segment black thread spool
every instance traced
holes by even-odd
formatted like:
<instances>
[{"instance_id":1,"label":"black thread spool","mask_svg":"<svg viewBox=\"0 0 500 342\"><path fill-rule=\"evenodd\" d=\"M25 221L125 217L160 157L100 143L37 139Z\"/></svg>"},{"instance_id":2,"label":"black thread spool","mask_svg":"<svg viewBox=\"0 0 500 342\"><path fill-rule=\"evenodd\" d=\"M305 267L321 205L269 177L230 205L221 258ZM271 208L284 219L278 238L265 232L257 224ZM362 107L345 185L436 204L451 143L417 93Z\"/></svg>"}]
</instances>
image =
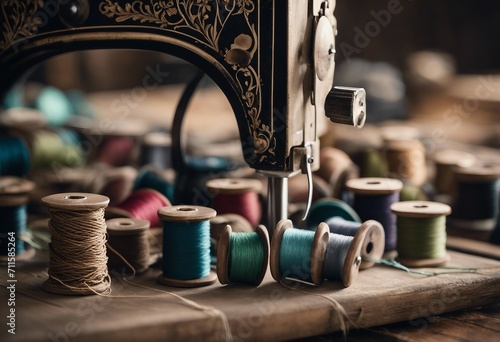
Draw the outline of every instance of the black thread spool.
<instances>
[{"instance_id":1,"label":"black thread spool","mask_svg":"<svg viewBox=\"0 0 500 342\"><path fill-rule=\"evenodd\" d=\"M144 136L141 144L140 153L140 166L151 165L160 170L168 169L172 167L171 157L172 151L172 139L170 134L163 132L150 132Z\"/></svg>"},{"instance_id":2,"label":"black thread spool","mask_svg":"<svg viewBox=\"0 0 500 342\"><path fill-rule=\"evenodd\" d=\"M449 218L449 226L453 229L453 233L475 239L483 240L487 240L495 226L499 208L500 170L500 165L479 165L471 167L455 169L455 178L457 182L457 195L456 199L452 205L453 211Z\"/></svg>"},{"instance_id":3,"label":"black thread spool","mask_svg":"<svg viewBox=\"0 0 500 342\"><path fill-rule=\"evenodd\" d=\"M135 273L144 273L154 261L150 256L150 252L148 236L148 231L151 224L147 220L123 218L118 218L106 221L108 237L108 244L113 250L107 249L108 261L108 269L117 271L128 270L130 267L125 263L123 259L132 266Z\"/></svg>"},{"instance_id":4,"label":"black thread spool","mask_svg":"<svg viewBox=\"0 0 500 342\"><path fill-rule=\"evenodd\" d=\"M22 239L26 229L26 221L27 219L26 206L29 200L29 195L36 185L31 181L15 177L0 177L0 211L2 219L0 226L0 262L4 263L13 260L17 262L25 261L31 258L36 254L34 248L26 248L25 244Z\"/></svg>"}]
</instances>

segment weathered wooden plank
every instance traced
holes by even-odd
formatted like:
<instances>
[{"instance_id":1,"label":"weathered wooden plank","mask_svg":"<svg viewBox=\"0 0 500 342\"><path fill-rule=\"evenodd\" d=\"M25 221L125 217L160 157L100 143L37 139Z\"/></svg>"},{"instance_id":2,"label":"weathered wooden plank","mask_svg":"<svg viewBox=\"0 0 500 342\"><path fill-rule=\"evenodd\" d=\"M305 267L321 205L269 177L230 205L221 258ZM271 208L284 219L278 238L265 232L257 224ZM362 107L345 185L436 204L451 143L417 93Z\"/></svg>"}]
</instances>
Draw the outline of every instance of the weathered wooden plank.
<instances>
[{"instance_id":1,"label":"weathered wooden plank","mask_svg":"<svg viewBox=\"0 0 500 342\"><path fill-rule=\"evenodd\" d=\"M473 274L449 274L430 277L412 275L402 271L380 266L361 272L355 283L347 289L337 282L325 282L319 288L301 284L296 292L275 282L268 273L260 287L233 284L225 286L218 284L204 288L192 289L175 289L157 284L156 278L160 270L153 268L133 281L150 288L139 287L114 279L112 298L96 296L80 297L54 295L43 291L41 285L46 278L46 260L18 265L16 296L17 334L13 337L0 330L1 340L18 340L41 341L51 340L64 341L72 335L71 341L105 340L110 341L121 340L221 340L223 329L222 320L212 312L201 311L183 304L177 299L149 288L171 291L202 305L207 305L223 312L227 317L234 340L273 340L292 339L325 334L339 329L336 311L329 298L336 300L345 308L354 327L360 328L377 326L395 322L424 322L427 318L447 312L485 305L500 301L500 262L450 251L452 258L450 265L462 267L481 267L480 271ZM0 272L1 298L5 298L6 272ZM6 308L2 305L2 318Z\"/></svg>"},{"instance_id":2,"label":"weathered wooden plank","mask_svg":"<svg viewBox=\"0 0 500 342\"><path fill-rule=\"evenodd\" d=\"M447 236L447 248L464 253L480 256L497 260L500 260L500 246L481 241L477 241L455 236Z\"/></svg>"}]
</instances>

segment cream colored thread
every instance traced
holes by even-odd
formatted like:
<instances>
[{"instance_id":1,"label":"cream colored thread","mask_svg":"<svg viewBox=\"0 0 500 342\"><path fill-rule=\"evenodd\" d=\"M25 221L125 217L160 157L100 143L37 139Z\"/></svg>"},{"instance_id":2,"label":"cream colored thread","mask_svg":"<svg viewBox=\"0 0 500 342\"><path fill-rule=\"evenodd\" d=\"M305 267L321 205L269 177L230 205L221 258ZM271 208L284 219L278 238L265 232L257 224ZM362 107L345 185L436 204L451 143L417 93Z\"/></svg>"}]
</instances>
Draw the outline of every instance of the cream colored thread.
<instances>
[{"instance_id":1,"label":"cream colored thread","mask_svg":"<svg viewBox=\"0 0 500 342\"><path fill-rule=\"evenodd\" d=\"M282 281L279 283L289 289L300 292L305 294L312 295L324 298L328 300L332 305L340 328L345 337L349 330L349 325L353 325L347 313L344 308L339 302L334 299L329 297L322 294L313 293L302 290L288 285Z\"/></svg>"},{"instance_id":2,"label":"cream colored thread","mask_svg":"<svg viewBox=\"0 0 500 342\"><path fill-rule=\"evenodd\" d=\"M49 228L51 235L49 269L48 273L50 278L65 287L72 290L86 290L95 286L103 284L107 285L103 293L111 293L111 279L107 271L106 239L106 226L104 218L104 209L100 208L96 210L76 211L61 209L49 208L51 219L49 223Z\"/></svg>"}]
</instances>

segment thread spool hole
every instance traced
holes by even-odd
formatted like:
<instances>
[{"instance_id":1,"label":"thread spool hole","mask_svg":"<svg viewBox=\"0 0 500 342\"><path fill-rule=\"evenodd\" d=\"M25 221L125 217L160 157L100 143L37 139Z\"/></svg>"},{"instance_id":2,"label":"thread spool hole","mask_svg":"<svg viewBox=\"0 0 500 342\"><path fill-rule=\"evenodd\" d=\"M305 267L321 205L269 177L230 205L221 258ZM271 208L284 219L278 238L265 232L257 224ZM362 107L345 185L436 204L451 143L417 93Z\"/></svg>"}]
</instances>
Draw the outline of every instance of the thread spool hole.
<instances>
[{"instance_id":1,"label":"thread spool hole","mask_svg":"<svg viewBox=\"0 0 500 342\"><path fill-rule=\"evenodd\" d=\"M120 224L118 225L123 226L131 226L133 223L130 221L123 221L118 223Z\"/></svg>"},{"instance_id":2,"label":"thread spool hole","mask_svg":"<svg viewBox=\"0 0 500 342\"><path fill-rule=\"evenodd\" d=\"M370 181L365 184L374 185L378 185L382 183L379 181Z\"/></svg>"},{"instance_id":3,"label":"thread spool hole","mask_svg":"<svg viewBox=\"0 0 500 342\"><path fill-rule=\"evenodd\" d=\"M373 242L369 242L366 247L366 253L369 254L370 254L373 249Z\"/></svg>"},{"instance_id":4,"label":"thread spool hole","mask_svg":"<svg viewBox=\"0 0 500 342\"><path fill-rule=\"evenodd\" d=\"M180 207L182 208L177 208L177 211L188 212L197 211L197 209L196 208L188 207Z\"/></svg>"},{"instance_id":5,"label":"thread spool hole","mask_svg":"<svg viewBox=\"0 0 500 342\"><path fill-rule=\"evenodd\" d=\"M414 209L415 208L419 209L428 208L428 205L414 205Z\"/></svg>"},{"instance_id":6,"label":"thread spool hole","mask_svg":"<svg viewBox=\"0 0 500 342\"><path fill-rule=\"evenodd\" d=\"M65 196L65 199L74 200L83 200L87 198L86 196L78 195L71 195L69 196Z\"/></svg>"}]
</instances>

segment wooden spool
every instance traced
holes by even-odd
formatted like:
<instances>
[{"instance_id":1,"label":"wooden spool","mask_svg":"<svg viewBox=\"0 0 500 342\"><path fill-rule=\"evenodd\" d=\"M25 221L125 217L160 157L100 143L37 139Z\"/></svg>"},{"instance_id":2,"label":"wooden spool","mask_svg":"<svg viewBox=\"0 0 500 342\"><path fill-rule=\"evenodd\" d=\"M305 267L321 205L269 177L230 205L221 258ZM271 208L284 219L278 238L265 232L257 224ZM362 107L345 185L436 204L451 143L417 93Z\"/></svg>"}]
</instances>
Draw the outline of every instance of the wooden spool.
<instances>
[{"instance_id":1,"label":"wooden spool","mask_svg":"<svg viewBox=\"0 0 500 342\"><path fill-rule=\"evenodd\" d=\"M427 181L426 155L425 148L419 140L397 140L388 142L385 147L387 158L389 176L409 183L416 186L421 186Z\"/></svg>"},{"instance_id":2,"label":"wooden spool","mask_svg":"<svg viewBox=\"0 0 500 342\"><path fill-rule=\"evenodd\" d=\"M227 284L231 282L229 274L229 262L231 242L230 237L232 230L231 225L226 225L220 237L217 253L217 274L220 284ZM256 286L260 285L266 273L269 260L269 235L266 228L262 225L257 225L256 232L260 236L264 250L264 258L261 272L254 283Z\"/></svg>"},{"instance_id":3,"label":"wooden spool","mask_svg":"<svg viewBox=\"0 0 500 342\"><path fill-rule=\"evenodd\" d=\"M16 207L24 205L29 202L29 195L35 187L35 183L26 179L10 176L0 177L0 207ZM16 255L15 258L16 262L26 261L35 255L35 251L33 248L27 247L24 252ZM0 262L7 262L9 258L8 256L0 256ZM16 240L21 237L16 236Z\"/></svg>"},{"instance_id":4,"label":"wooden spool","mask_svg":"<svg viewBox=\"0 0 500 342\"><path fill-rule=\"evenodd\" d=\"M217 251L219 240L225 229L229 224L234 232L252 232L256 230L251 225L247 219L240 215L236 214L223 214L216 216L210 220L210 232L211 238L214 242L215 251Z\"/></svg>"},{"instance_id":5,"label":"wooden spool","mask_svg":"<svg viewBox=\"0 0 500 342\"><path fill-rule=\"evenodd\" d=\"M436 174L434 183L438 193L452 196L456 196L454 168L458 167L465 168L473 166L476 161L476 157L471 153L455 150L448 149L439 151L432 157L436 166Z\"/></svg>"},{"instance_id":6,"label":"wooden spool","mask_svg":"<svg viewBox=\"0 0 500 342\"><path fill-rule=\"evenodd\" d=\"M199 222L209 220L216 216L216 211L210 208L200 206L184 205L177 205L179 206L164 207L157 211L161 220L169 222ZM160 284L176 287L182 287L187 288L208 286L216 282L217 276L215 272L210 271L209 275L202 278L186 280L176 279L166 277L162 274L159 275L157 279ZM167 227L163 229L169 229Z\"/></svg>"},{"instance_id":7,"label":"wooden spool","mask_svg":"<svg viewBox=\"0 0 500 342\"><path fill-rule=\"evenodd\" d=\"M369 249L370 242L376 246L380 245L380 241L377 240L373 241L368 241L367 236L370 229L370 224L365 224L360 227L353 238L349 247L348 252L344 261L344 265L342 271L341 279L345 287L349 287L354 282L358 275L360 267L362 263L362 257L365 252ZM377 237L377 235L373 235L370 237ZM384 246L383 240L381 245ZM378 247L376 251L379 251ZM373 249L369 250L373 252ZM383 253L383 247L382 250Z\"/></svg>"},{"instance_id":8,"label":"wooden spool","mask_svg":"<svg viewBox=\"0 0 500 342\"><path fill-rule=\"evenodd\" d=\"M246 216L244 212L237 213L246 218L254 227L258 224L262 215L260 203L258 201L258 194L262 188L262 184L259 180L253 179L241 179L224 178L220 179L214 179L207 181L206 188L214 195L214 199L220 195L240 195L248 193L252 193L255 194L255 208L256 212L252 213L249 212ZM216 208L220 214L226 214L231 212L224 211L224 208Z\"/></svg>"},{"instance_id":9,"label":"wooden spool","mask_svg":"<svg viewBox=\"0 0 500 342\"><path fill-rule=\"evenodd\" d=\"M372 259L381 259L384 253L385 243L385 234L384 230L382 226L378 221L372 220L367 220L362 224L358 230L358 233L364 231L367 233L364 233L365 237L363 240L360 252L363 259L360 266L360 270L371 268L375 263L375 262L364 259L368 257Z\"/></svg>"},{"instance_id":10,"label":"wooden spool","mask_svg":"<svg viewBox=\"0 0 500 342\"><path fill-rule=\"evenodd\" d=\"M387 178L369 177L367 178L361 178L349 180L346 184L347 188L352 192L356 194L367 195L379 195L390 194L400 192L403 187L403 183L397 179Z\"/></svg>"},{"instance_id":11,"label":"wooden spool","mask_svg":"<svg viewBox=\"0 0 500 342\"><path fill-rule=\"evenodd\" d=\"M0 127L2 126L15 131L32 131L40 129L46 125L46 120L42 112L38 110L30 108L12 108L2 112L0 116Z\"/></svg>"},{"instance_id":12,"label":"wooden spool","mask_svg":"<svg viewBox=\"0 0 500 342\"><path fill-rule=\"evenodd\" d=\"M320 223L315 233L313 244L311 251L311 280L313 284L320 285L323 281L323 275L324 259L329 237L329 227L324 223ZM281 271L280 266L280 252L282 239L284 232L288 229L293 228L293 222L287 219L279 221L278 223L271 242L270 265L271 273L274 279L279 282L283 280L284 276Z\"/></svg>"},{"instance_id":13,"label":"wooden spool","mask_svg":"<svg viewBox=\"0 0 500 342\"><path fill-rule=\"evenodd\" d=\"M106 221L108 236L109 234L108 244L118 253L122 256L126 252L124 249L135 248L138 246L127 246L130 236L132 236L146 233L150 227L150 223L148 220L121 218L117 218ZM121 269L126 265L116 253L108 249L108 265L109 269ZM155 260L150 258L150 260L147 265L139 265L132 260L126 260L134 269L136 273L142 273L148 269L148 268ZM149 241L143 246L147 249L143 252L149 256L150 253L149 248Z\"/></svg>"},{"instance_id":14,"label":"wooden spool","mask_svg":"<svg viewBox=\"0 0 500 342\"><path fill-rule=\"evenodd\" d=\"M435 202L423 201L407 201L405 202L399 202L392 204L391 209L397 216L413 218L432 218L449 215L451 212L451 207L445 204ZM397 259L400 263L409 267L426 267L441 266L447 263L450 258L447 252L442 258L424 259L420 259L406 258L401 255L401 251L398 251L399 255Z\"/></svg>"},{"instance_id":15,"label":"wooden spool","mask_svg":"<svg viewBox=\"0 0 500 342\"><path fill-rule=\"evenodd\" d=\"M500 165L477 165L469 167L457 167L454 174L457 181L462 181L468 183L480 183L491 182L500 179ZM471 230L478 231L478 234L485 232L489 233L494 229L496 222L496 218L476 220L469 220L450 217L449 222L451 227L466 230Z\"/></svg>"},{"instance_id":16,"label":"wooden spool","mask_svg":"<svg viewBox=\"0 0 500 342\"><path fill-rule=\"evenodd\" d=\"M109 198L101 195L88 193L76 193L63 193L50 195L42 198L42 203L49 208L62 209L72 211L85 211L106 208L109 203ZM105 292L110 286L107 280L100 284L90 287L90 289L76 289L64 287L56 281L49 278L43 284L43 288L45 291L57 294L72 295L94 295L96 292L99 293Z\"/></svg>"}]
</instances>

